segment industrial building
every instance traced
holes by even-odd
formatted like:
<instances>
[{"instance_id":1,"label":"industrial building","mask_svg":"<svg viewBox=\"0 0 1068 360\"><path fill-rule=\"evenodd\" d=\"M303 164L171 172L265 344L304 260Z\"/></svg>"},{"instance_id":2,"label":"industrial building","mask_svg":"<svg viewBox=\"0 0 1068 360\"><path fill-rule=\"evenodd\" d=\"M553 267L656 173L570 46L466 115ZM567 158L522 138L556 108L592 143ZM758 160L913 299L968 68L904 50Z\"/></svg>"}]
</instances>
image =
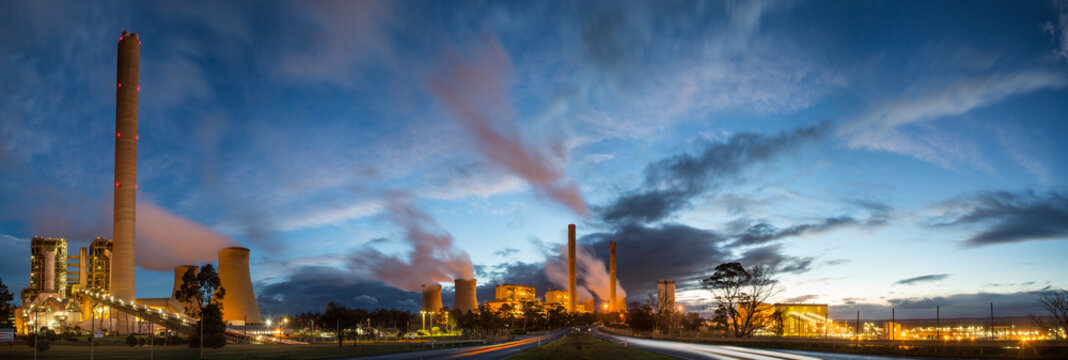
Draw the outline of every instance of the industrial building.
<instances>
[{"instance_id":1,"label":"industrial building","mask_svg":"<svg viewBox=\"0 0 1068 360\"><path fill-rule=\"evenodd\" d=\"M781 323L781 336L796 337L821 337L826 335L828 331L828 304L780 303L774 304L775 311L779 314Z\"/></svg>"},{"instance_id":2,"label":"industrial building","mask_svg":"<svg viewBox=\"0 0 1068 360\"><path fill-rule=\"evenodd\" d=\"M657 290L658 311L674 311L675 307L675 280L666 280L662 279L658 281Z\"/></svg>"},{"instance_id":3,"label":"industrial building","mask_svg":"<svg viewBox=\"0 0 1068 360\"><path fill-rule=\"evenodd\" d=\"M535 288L530 286L526 286L510 284L504 284L495 286L495 299L486 303L491 309L500 309L503 305L508 304L517 309L523 301L536 301L535 292Z\"/></svg>"},{"instance_id":4,"label":"industrial building","mask_svg":"<svg viewBox=\"0 0 1068 360\"><path fill-rule=\"evenodd\" d=\"M556 289L552 290L548 290L545 294L545 301L546 305L551 304L557 304L566 308L569 303L569 295L567 291Z\"/></svg>"},{"instance_id":5,"label":"industrial building","mask_svg":"<svg viewBox=\"0 0 1068 360\"><path fill-rule=\"evenodd\" d=\"M66 297L67 283L67 240L60 238L48 238L35 236L31 239L30 258L30 286L22 290L21 297L22 303L31 303L40 296L50 294L61 299Z\"/></svg>"}]
</instances>

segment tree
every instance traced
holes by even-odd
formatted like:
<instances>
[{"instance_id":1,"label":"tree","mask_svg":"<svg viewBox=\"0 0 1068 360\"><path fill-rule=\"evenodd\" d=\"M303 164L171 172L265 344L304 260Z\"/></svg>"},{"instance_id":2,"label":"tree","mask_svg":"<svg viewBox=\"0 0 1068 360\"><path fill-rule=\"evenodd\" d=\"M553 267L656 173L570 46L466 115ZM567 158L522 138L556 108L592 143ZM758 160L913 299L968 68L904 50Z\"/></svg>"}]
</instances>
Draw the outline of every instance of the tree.
<instances>
[{"instance_id":1,"label":"tree","mask_svg":"<svg viewBox=\"0 0 1068 360\"><path fill-rule=\"evenodd\" d=\"M628 306L628 313L626 317L628 325L631 329L639 331L648 331L653 329L656 323L656 318L651 304L647 302L648 303L631 302Z\"/></svg>"},{"instance_id":2,"label":"tree","mask_svg":"<svg viewBox=\"0 0 1068 360\"><path fill-rule=\"evenodd\" d=\"M698 313L694 312L690 312L683 316L681 322L682 328L688 331L696 331L700 329L704 322L704 320Z\"/></svg>"},{"instance_id":3,"label":"tree","mask_svg":"<svg viewBox=\"0 0 1068 360\"><path fill-rule=\"evenodd\" d=\"M1051 332L1054 337L1062 339L1068 338L1068 308L1068 291L1062 290L1053 290L1045 293L1039 300L1040 306L1052 317L1053 323L1048 325L1042 318L1032 315L1030 316L1032 320L1044 329L1053 329ZM1057 331L1058 328L1064 330Z\"/></svg>"},{"instance_id":4,"label":"tree","mask_svg":"<svg viewBox=\"0 0 1068 360\"><path fill-rule=\"evenodd\" d=\"M222 305L221 301L225 295L225 289L221 286L221 282L212 264L205 264L196 275L193 271L187 271L183 276L181 285L175 299L192 306L186 310L187 315L199 319L197 326L201 329L200 334L195 339L191 337L190 347L204 346L221 347L225 345L225 324L222 319ZM215 340L221 336L224 340L219 345Z\"/></svg>"},{"instance_id":5,"label":"tree","mask_svg":"<svg viewBox=\"0 0 1068 360\"><path fill-rule=\"evenodd\" d=\"M752 335L753 331L766 325L770 318L767 309L766 301L779 292L776 280L771 279L771 271L765 266L754 266L747 270L740 264L736 262L719 264L710 277L702 280L702 285L712 293L714 299L720 307L727 311L729 330L735 337L744 337Z\"/></svg>"},{"instance_id":6,"label":"tree","mask_svg":"<svg viewBox=\"0 0 1068 360\"><path fill-rule=\"evenodd\" d=\"M12 320L14 309L11 304L13 297L12 293L8 289L7 285L3 283L3 279L0 279L0 328L8 328L13 327Z\"/></svg>"}]
</instances>

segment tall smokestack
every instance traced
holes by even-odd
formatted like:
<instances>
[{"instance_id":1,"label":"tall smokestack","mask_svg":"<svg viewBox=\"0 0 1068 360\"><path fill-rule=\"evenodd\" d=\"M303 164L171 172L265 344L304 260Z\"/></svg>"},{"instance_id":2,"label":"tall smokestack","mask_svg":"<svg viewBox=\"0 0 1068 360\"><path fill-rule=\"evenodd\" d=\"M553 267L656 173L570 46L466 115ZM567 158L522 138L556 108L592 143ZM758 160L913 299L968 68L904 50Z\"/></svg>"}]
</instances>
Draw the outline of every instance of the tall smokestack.
<instances>
[{"instance_id":1,"label":"tall smokestack","mask_svg":"<svg viewBox=\"0 0 1068 360\"><path fill-rule=\"evenodd\" d=\"M219 260L218 273L221 285L226 290L222 301L223 321L231 324L243 322L257 324L263 322L252 286L249 270L249 258L250 250L246 248L235 247L221 249L218 254Z\"/></svg>"},{"instance_id":2,"label":"tall smokestack","mask_svg":"<svg viewBox=\"0 0 1068 360\"><path fill-rule=\"evenodd\" d=\"M609 275L610 286L609 293L608 308L609 312L618 311L616 299L616 242L612 241L610 244L610 262L609 266L610 270Z\"/></svg>"},{"instance_id":3,"label":"tall smokestack","mask_svg":"<svg viewBox=\"0 0 1068 360\"><path fill-rule=\"evenodd\" d=\"M85 290L87 287L87 266L88 259L87 252L87 248L81 247L79 254L79 289Z\"/></svg>"},{"instance_id":4,"label":"tall smokestack","mask_svg":"<svg viewBox=\"0 0 1068 360\"><path fill-rule=\"evenodd\" d=\"M470 311L478 311L478 305L476 295L476 280L455 279L454 284L455 292L453 308L462 312L463 313Z\"/></svg>"},{"instance_id":5,"label":"tall smokestack","mask_svg":"<svg viewBox=\"0 0 1068 360\"><path fill-rule=\"evenodd\" d=\"M51 248L44 251L44 279L42 291L50 293L55 291L55 268L56 248Z\"/></svg>"},{"instance_id":6,"label":"tall smokestack","mask_svg":"<svg viewBox=\"0 0 1068 360\"><path fill-rule=\"evenodd\" d=\"M123 31L118 47L116 102L116 132L115 177L113 230L113 257L111 261L110 283L112 295L132 302L136 297L135 280L135 226L137 146L138 130L139 55L140 42L137 34Z\"/></svg>"},{"instance_id":7,"label":"tall smokestack","mask_svg":"<svg viewBox=\"0 0 1068 360\"><path fill-rule=\"evenodd\" d=\"M576 276L576 230L574 224L570 224L568 228L568 292L569 296L568 311L574 313L577 309Z\"/></svg>"},{"instance_id":8,"label":"tall smokestack","mask_svg":"<svg viewBox=\"0 0 1068 360\"><path fill-rule=\"evenodd\" d=\"M441 294L442 286L439 284L434 284L429 286L425 284L422 284L422 306L420 310L435 313L440 310L443 306L441 298Z\"/></svg>"}]
</instances>

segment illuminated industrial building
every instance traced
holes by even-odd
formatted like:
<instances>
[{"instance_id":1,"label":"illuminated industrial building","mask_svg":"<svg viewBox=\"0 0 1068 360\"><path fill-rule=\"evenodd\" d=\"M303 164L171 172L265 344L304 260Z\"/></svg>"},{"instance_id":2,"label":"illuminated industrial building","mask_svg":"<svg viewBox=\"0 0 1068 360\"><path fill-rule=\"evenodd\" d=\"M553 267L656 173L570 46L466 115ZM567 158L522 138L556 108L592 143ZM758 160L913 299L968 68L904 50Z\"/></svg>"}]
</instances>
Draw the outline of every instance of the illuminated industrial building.
<instances>
[{"instance_id":1,"label":"illuminated industrial building","mask_svg":"<svg viewBox=\"0 0 1068 360\"><path fill-rule=\"evenodd\" d=\"M490 308L497 309L506 304L510 304L513 308L517 308L523 301L535 301L535 288L530 286L526 286L510 284L502 284L495 287L495 300L486 303Z\"/></svg>"},{"instance_id":2,"label":"illuminated industrial building","mask_svg":"<svg viewBox=\"0 0 1068 360\"><path fill-rule=\"evenodd\" d=\"M556 304L562 306L566 308L569 303L569 297L567 291L558 289L553 289L555 290L550 290L545 293L545 305Z\"/></svg>"},{"instance_id":3,"label":"illuminated industrial building","mask_svg":"<svg viewBox=\"0 0 1068 360\"><path fill-rule=\"evenodd\" d=\"M113 241L102 237L97 237L90 245L88 253L88 261L86 261L86 267L87 277L86 288L90 290L106 292L110 292L110 273Z\"/></svg>"},{"instance_id":4,"label":"illuminated industrial building","mask_svg":"<svg viewBox=\"0 0 1068 360\"><path fill-rule=\"evenodd\" d=\"M33 303L38 297L44 294L62 299L66 297L67 281L67 240L60 238L48 238L35 236L31 239L30 260L30 286L22 290L21 299L23 304Z\"/></svg>"},{"instance_id":5,"label":"illuminated industrial building","mask_svg":"<svg viewBox=\"0 0 1068 360\"><path fill-rule=\"evenodd\" d=\"M820 304L783 303L774 304L775 311L779 314L781 322L781 336L794 337L821 337L826 335L829 330L828 323L828 304Z\"/></svg>"}]
</instances>

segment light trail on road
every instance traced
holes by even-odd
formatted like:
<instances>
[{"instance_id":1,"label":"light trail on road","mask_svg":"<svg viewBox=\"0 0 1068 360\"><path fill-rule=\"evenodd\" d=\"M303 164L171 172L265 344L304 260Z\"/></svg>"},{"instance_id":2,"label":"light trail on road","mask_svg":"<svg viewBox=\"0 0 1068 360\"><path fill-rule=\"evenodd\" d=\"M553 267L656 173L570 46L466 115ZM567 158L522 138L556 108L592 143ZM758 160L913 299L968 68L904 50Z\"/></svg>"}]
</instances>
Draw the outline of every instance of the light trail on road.
<instances>
[{"instance_id":1,"label":"light trail on road","mask_svg":"<svg viewBox=\"0 0 1068 360\"><path fill-rule=\"evenodd\" d=\"M861 360L884 359L897 359L902 357L884 356L874 356L831 353L813 353L809 352L805 355L788 352L767 350L723 345L714 345L628 337L608 334L596 329L593 333L600 338L614 342L682 359L750 360Z\"/></svg>"}]
</instances>

